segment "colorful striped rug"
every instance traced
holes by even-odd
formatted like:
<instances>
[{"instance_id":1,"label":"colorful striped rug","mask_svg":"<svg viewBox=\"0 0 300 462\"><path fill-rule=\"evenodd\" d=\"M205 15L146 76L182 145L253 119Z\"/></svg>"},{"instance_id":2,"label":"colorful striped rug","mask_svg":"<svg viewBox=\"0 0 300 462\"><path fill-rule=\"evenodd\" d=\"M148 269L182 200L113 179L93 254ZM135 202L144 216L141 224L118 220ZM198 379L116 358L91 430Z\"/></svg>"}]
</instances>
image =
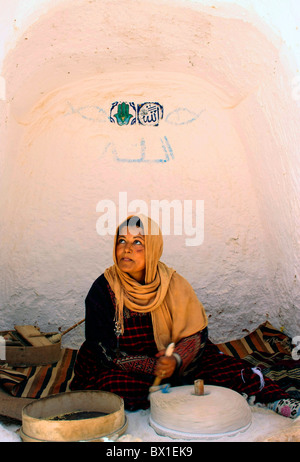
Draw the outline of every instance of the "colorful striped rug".
<instances>
[{"instance_id":1,"label":"colorful striped rug","mask_svg":"<svg viewBox=\"0 0 300 462\"><path fill-rule=\"evenodd\" d=\"M285 334L275 328L267 321L259 326L255 331L240 339L234 340L219 344L217 344L218 348L225 354L238 358L244 358L256 351L263 353L267 353L272 354L279 353L291 355L291 339Z\"/></svg>"},{"instance_id":2,"label":"colorful striped rug","mask_svg":"<svg viewBox=\"0 0 300 462\"><path fill-rule=\"evenodd\" d=\"M69 385L73 376L73 372L77 351L70 349L63 349L60 360L55 364L44 366L16 367L17 368L5 367L0 367L0 385L13 396L17 397L36 398L42 398L52 394L56 394L62 392L69 391Z\"/></svg>"},{"instance_id":3,"label":"colorful striped rug","mask_svg":"<svg viewBox=\"0 0 300 462\"><path fill-rule=\"evenodd\" d=\"M253 332L241 339L218 344L218 348L224 353L237 358L242 358L254 366L260 367L263 373L275 381L280 387L288 392L296 399L300 399L300 361L292 360L291 351L292 346L290 338L272 326L269 322L265 322ZM52 394L69 391L69 386L72 379L77 350L63 348L60 359L55 365L13 368L6 366L0 366L0 386L14 397L31 398L42 398Z\"/></svg>"}]
</instances>

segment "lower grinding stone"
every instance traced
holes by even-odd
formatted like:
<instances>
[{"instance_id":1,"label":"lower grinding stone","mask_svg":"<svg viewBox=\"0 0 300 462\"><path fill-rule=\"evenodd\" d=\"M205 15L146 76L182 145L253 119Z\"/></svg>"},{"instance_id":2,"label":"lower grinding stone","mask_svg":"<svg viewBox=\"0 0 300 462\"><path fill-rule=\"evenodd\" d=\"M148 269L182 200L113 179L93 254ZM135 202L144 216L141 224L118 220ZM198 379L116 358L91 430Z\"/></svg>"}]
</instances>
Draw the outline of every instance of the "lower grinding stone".
<instances>
[{"instance_id":1,"label":"lower grinding stone","mask_svg":"<svg viewBox=\"0 0 300 462\"><path fill-rule=\"evenodd\" d=\"M244 398L236 392L227 388L207 385L205 389L204 395L199 396L195 394L193 386L185 386L170 388L168 393L164 393L160 391L155 392L150 395L150 405L151 409L150 424L159 435L166 436L177 439L213 439L220 438L224 436L233 436L248 429L252 421L252 414L249 406Z\"/></svg>"}]
</instances>

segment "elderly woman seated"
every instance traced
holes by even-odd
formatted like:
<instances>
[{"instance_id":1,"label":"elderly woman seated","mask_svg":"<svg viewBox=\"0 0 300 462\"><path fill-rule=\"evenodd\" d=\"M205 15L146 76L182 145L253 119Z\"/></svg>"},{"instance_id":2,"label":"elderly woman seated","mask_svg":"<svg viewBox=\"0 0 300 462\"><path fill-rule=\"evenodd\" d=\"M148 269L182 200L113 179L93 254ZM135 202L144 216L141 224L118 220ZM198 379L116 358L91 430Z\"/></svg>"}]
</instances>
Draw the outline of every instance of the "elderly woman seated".
<instances>
[{"instance_id":1,"label":"elderly woman seated","mask_svg":"<svg viewBox=\"0 0 300 462\"><path fill-rule=\"evenodd\" d=\"M108 268L93 284L86 298L86 339L78 352L71 389L97 389L113 392L123 397L126 410L145 409L149 407L148 393L156 376L174 386L191 384L200 377L208 384L227 387L267 405L276 412L294 418L300 415L300 402L293 399L273 382L243 361L222 354L208 339L207 318L205 311L190 284L174 270L160 261L163 249L163 241L161 232L157 224L149 218L141 215L128 217L117 229L114 242L113 255L114 265ZM176 343L172 356L165 356L165 350L171 342Z\"/></svg>"}]
</instances>

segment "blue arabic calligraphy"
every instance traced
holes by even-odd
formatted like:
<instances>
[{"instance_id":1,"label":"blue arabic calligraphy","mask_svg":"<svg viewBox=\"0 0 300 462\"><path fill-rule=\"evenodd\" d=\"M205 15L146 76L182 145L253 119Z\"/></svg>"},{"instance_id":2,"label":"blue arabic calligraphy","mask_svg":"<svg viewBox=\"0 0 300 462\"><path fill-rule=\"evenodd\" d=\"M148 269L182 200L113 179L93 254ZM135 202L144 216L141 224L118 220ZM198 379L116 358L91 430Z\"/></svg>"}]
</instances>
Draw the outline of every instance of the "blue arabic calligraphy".
<instances>
[{"instance_id":1,"label":"blue arabic calligraphy","mask_svg":"<svg viewBox=\"0 0 300 462\"><path fill-rule=\"evenodd\" d=\"M145 103L141 104L138 104L137 108L138 116L138 120L141 125L149 125L156 126L160 123L159 122L163 117L163 107L158 103Z\"/></svg>"},{"instance_id":2,"label":"blue arabic calligraphy","mask_svg":"<svg viewBox=\"0 0 300 462\"><path fill-rule=\"evenodd\" d=\"M139 157L135 158L134 157L130 158L124 158L120 157L118 152L114 143L108 143L104 150L104 155L110 149L112 152L114 157L117 162L136 163L165 163L170 161L175 158L173 150L167 137L165 136L160 139L163 152L164 152L164 157L161 157L153 159L146 159L146 143L144 138L141 138L140 143L140 152Z\"/></svg>"}]
</instances>

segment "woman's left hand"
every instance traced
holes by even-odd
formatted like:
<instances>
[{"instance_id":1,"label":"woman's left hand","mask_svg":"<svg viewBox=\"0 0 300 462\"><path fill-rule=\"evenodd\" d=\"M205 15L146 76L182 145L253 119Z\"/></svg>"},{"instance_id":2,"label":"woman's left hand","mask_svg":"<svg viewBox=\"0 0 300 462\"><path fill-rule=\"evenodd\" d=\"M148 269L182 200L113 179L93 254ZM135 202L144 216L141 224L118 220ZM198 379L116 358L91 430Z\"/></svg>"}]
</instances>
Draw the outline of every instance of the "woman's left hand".
<instances>
[{"instance_id":1,"label":"woman's left hand","mask_svg":"<svg viewBox=\"0 0 300 462\"><path fill-rule=\"evenodd\" d=\"M161 378L162 379L168 378L172 376L176 368L177 364L176 358L172 355L173 356L165 356L165 350L163 350L155 354L158 358L154 372L156 376Z\"/></svg>"}]
</instances>

